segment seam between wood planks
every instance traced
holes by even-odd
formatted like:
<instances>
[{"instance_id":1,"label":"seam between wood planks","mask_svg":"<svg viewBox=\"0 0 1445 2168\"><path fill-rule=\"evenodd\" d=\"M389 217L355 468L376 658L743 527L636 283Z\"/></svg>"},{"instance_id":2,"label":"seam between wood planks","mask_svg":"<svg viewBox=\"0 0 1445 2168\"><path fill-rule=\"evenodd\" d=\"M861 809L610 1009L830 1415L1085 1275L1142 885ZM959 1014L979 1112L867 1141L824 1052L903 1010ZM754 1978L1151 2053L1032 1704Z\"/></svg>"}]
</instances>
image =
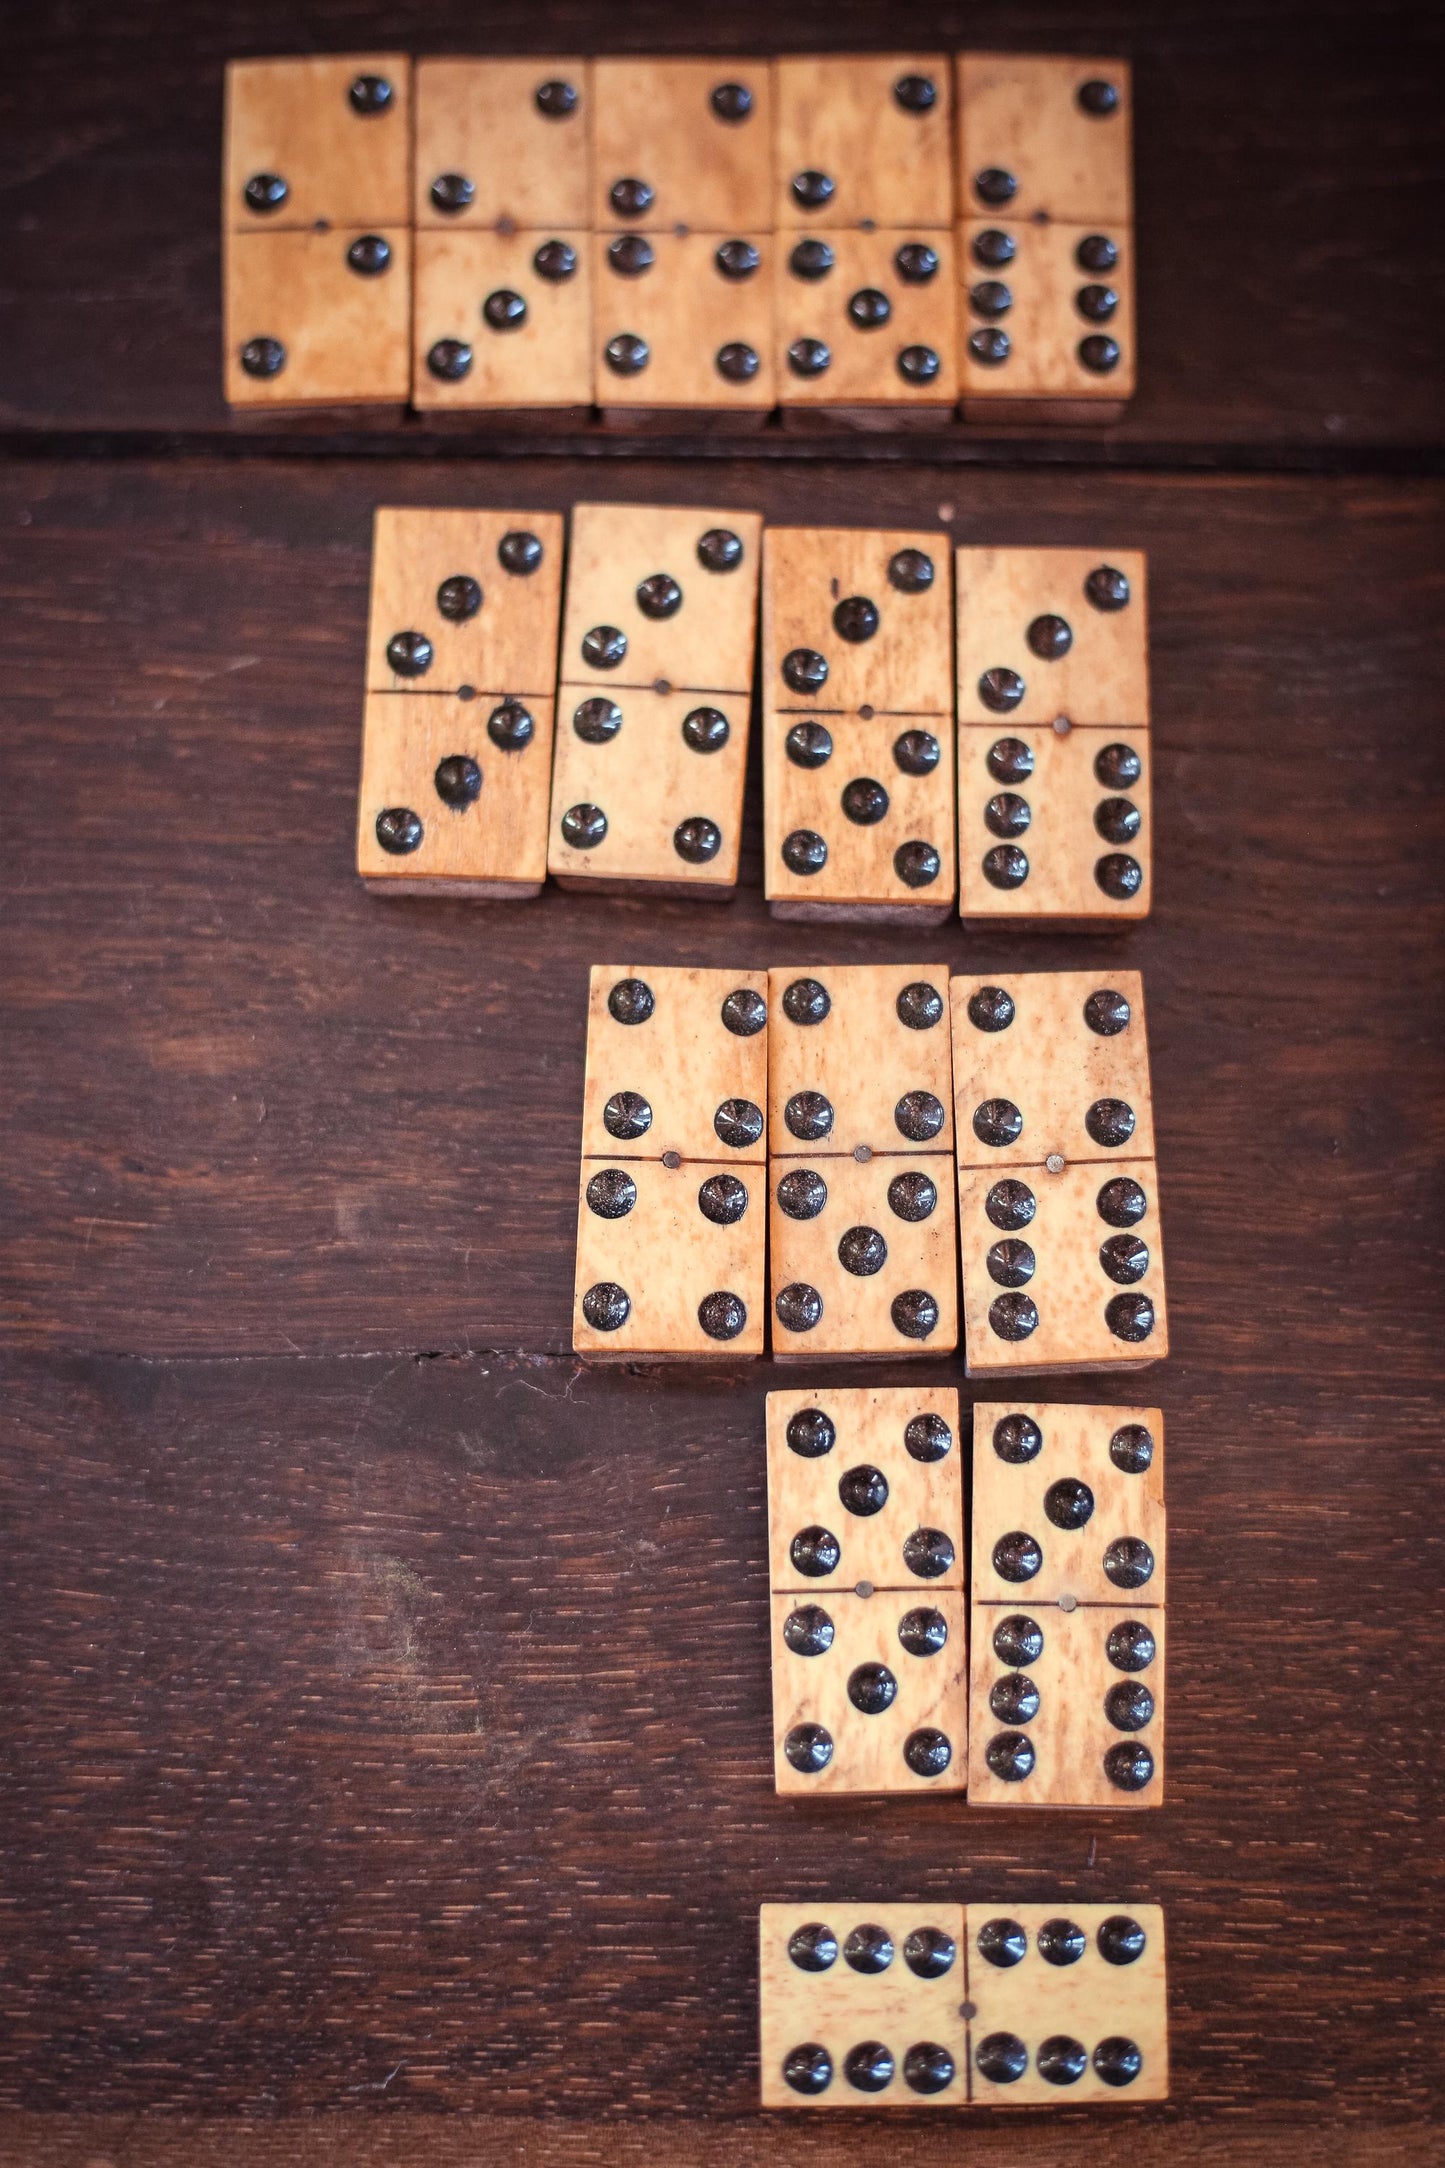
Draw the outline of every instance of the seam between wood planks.
<instances>
[{"instance_id":1,"label":"seam between wood planks","mask_svg":"<svg viewBox=\"0 0 1445 2168\"><path fill-rule=\"evenodd\" d=\"M1429 479L1445 474L1445 445L1384 444L1364 446L1083 442L1073 437L1056 442L1034 436L1016 440L922 435L814 437L787 433L700 437L596 433L498 438L400 430L300 432L0 429L0 461L152 461L182 463L188 460L433 461L458 465L596 458L600 462L789 463L981 468L1030 467L1058 471L1136 473Z\"/></svg>"}]
</instances>

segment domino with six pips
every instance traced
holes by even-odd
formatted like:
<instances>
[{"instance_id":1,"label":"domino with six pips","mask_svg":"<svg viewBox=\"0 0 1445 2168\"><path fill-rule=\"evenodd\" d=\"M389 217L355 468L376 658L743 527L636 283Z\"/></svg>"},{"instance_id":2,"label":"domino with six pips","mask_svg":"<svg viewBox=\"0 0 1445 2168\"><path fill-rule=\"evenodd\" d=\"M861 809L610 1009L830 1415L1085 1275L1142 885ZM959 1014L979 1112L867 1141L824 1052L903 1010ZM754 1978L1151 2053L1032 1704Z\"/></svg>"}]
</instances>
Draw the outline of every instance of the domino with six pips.
<instances>
[{"instance_id":1,"label":"domino with six pips","mask_svg":"<svg viewBox=\"0 0 1445 2168\"><path fill-rule=\"evenodd\" d=\"M1123 60L960 52L956 61L959 201L958 255L965 326L960 365L962 415L999 422L1101 422L1118 418L1134 388L1131 73Z\"/></svg>"},{"instance_id":2,"label":"domino with six pips","mask_svg":"<svg viewBox=\"0 0 1445 2168\"><path fill-rule=\"evenodd\" d=\"M1151 745L1148 672L1147 565L1143 551L967 546L956 552L956 672L960 916L980 924L1009 920L1023 927L1101 929L1111 921L1137 922L1152 905Z\"/></svg>"},{"instance_id":3,"label":"domino with six pips","mask_svg":"<svg viewBox=\"0 0 1445 2168\"><path fill-rule=\"evenodd\" d=\"M1142 977L1137 972L1000 974L996 980L955 977L951 983L960 1230L968 1375L1144 1365L1168 1353L1168 1327Z\"/></svg>"},{"instance_id":4,"label":"domino with six pips","mask_svg":"<svg viewBox=\"0 0 1445 2168\"><path fill-rule=\"evenodd\" d=\"M1005 1402L975 1404L972 1498L970 1751L968 1785L970 1804L1124 1809L1159 1806L1164 1799L1165 1519L1161 1409Z\"/></svg>"}]
</instances>

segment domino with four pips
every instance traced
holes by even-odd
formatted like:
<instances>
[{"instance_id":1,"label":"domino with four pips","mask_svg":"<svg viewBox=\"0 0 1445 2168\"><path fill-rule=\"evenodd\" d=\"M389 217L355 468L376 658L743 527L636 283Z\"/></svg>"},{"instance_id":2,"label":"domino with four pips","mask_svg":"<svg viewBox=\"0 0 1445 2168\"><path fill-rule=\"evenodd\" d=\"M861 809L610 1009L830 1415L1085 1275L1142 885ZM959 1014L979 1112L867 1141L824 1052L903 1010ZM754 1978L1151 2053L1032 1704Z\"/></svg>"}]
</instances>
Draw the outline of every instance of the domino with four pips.
<instances>
[{"instance_id":1,"label":"domino with four pips","mask_svg":"<svg viewBox=\"0 0 1445 2168\"><path fill-rule=\"evenodd\" d=\"M650 966L598 967L591 971L572 1342L589 1360L693 1360L762 1354L764 1342L767 1055L767 974Z\"/></svg>"},{"instance_id":2,"label":"domino with four pips","mask_svg":"<svg viewBox=\"0 0 1445 2168\"><path fill-rule=\"evenodd\" d=\"M237 408L268 410L320 405L405 404L409 392L412 243L409 197L411 166L411 61L403 54L379 53L349 56L232 61L226 66L222 234L225 397Z\"/></svg>"},{"instance_id":3,"label":"domino with four pips","mask_svg":"<svg viewBox=\"0 0 1445 2168\"><path fill-rule=\"evenodd\" d=\"M1137 971L1002 974L951 979L959 1216L967 1372L976 1377L1059 1369L1087 1370L1148 1364L1168 1353L1168 1327L1143 983Z\"/></svg>"}]
</instances>

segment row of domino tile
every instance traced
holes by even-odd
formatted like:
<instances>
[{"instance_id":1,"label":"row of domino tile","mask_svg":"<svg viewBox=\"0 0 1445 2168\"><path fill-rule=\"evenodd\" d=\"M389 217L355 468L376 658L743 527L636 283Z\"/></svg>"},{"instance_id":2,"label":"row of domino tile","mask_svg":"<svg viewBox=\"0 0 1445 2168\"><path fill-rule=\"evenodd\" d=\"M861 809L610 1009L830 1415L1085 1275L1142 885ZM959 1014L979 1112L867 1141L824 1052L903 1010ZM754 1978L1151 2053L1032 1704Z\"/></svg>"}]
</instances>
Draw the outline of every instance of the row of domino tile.
<instances>
[{"instance_id":1,"label":"row of domino tile","mask_svg":"<svg viewBox=\"0 0 1445 2168\"><path fill-rule=\"evenodd\" d=\"M940 532L769 527L747 510L587 504L572 509L569 540L558 512L381 509L375 518L358 871L381 892L531 897L549 874L568 887L726 898L737 885L754 680L761 682L766 895L777 917L929 926L949 918L1088 928L1143 918L1152 898L1147 565L1137 549L954 548Z\"/></svg>"},{"instance_id":2,"label":"row of domino tile","mask_svg":"<svg viewBox=\"0 0 1445 2168\"><path fill-rule=\"evenodd\" d=\"M227 72L223 215L226 398L245 409L411 402L425 411L601 410L623 421L724 411L744 423L866 409L895 418L1094 422L1117 418L1135 382L1130 74L1124 60L934 52L776 58L412 59L396 53L231 62Z\"/></svg>"},{"instance_id":3,"label":"row of domino tile","mask_svg":"<svg viewBox=\"0 0 1445 2168\"><path fill-rule=\"evenodd\" d=\"M1168 1331L1143 987L1138 972L1111 970L970 977L921 963L776 969L594 966L590 978L572 1344L587 1360L712 1360L771 1352L780 1360L948 1355L960 1341L959 1262L968 1375L1145 1365L1168 1352Z\"/></svg>"}]
</instances>

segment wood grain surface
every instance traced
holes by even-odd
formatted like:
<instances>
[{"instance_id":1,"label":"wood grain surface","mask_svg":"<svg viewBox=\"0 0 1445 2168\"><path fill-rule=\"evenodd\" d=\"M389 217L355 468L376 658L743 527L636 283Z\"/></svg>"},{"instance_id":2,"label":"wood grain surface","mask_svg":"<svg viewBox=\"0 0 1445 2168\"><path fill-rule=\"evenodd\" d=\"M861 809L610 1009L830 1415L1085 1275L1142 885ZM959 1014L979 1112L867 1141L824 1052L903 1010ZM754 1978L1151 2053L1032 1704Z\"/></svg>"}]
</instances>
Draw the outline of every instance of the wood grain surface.
<instances>
[{"instance_id":1,"label":"wood grain surface","mask_svg":"<svg viewBox=\"0 0 1445 2168\"><path fill-rule=\"evenodd\" d=\"M1048 0L1027 9L992 0L967 7L920 0L902 32L910 48L1102 53L1130 58L1134 84L1140 391L1121 424L1042 433L996 423L952 426L937 448L951 459L1043 458L1341 463L1372 450L1440 444L1445 408L1428 322L1438 296L1438 13L1409 0L1362 8L1353 0L1189 0L1165 10L1141 0ZM219 155L222 65L232 55L404 48L416 54L602 52L854 51L890 42L870 0L798 0L784 18L761 0L736 0L713 20L664 0L635 0L623 13L583 0L560 15L510 0L481 9L461 0L318 0L301 21L287 0L71 0L65 7L14 10L1 103L7 225L0 429L58 434L195 432L232 441L281 428L458 448L434 418L254 419L228 416L220 391ZM518 444L517 421L469 414L452 423L464 443ZM832 427L819 451L897 454L896 439L848 438ZM775 426L754 449L780 456L789 449Z\"/></svg>"},{"instance_id":2,"label":"wood grain surface","mask_svg":"<svg viewBox=\"0 0 1445 2168\"><path fill-rule=\"evenodd\" d=\"M0 2090L20 2107L277 2115L315 2109L749 2117L754 2096L752 1912L761 1899L845 1890L944 1900L1134 1893L1170 1906L1177 2095L1158 2115L1209 2150L1272 2119L1373 2129L1426 2112L1431 1678L1422 1602L1438 1574L1432 1163L1439 819L1430 802L1434 485L980 474L951 515L961 538L1138 544L1152 551L1160 884L1155 917L1127 938L1033 936L1030 967L1124 962L1145 972L1177 1352L1150 1380L1171 1429L1171 1804L1137 1821L853 1807L821 1819L771 1796L763 1402L773 1365L589 1373L567 1353L588 963L618 953L718 965L816 961L818 932L765 919L753 774L742 892L724 911L547 893L533 906L377 902L350 870L370 521L376 501L456 501L456 476L426 467L13 465L0 480L8 806L5 1512L8 1831ZM721 498L783 517L897 520L950 502L933 469L729 470ZM562 507L600 477L559 461L472 475L475 501ZM961 967L1009 969L1019 942L951 928L931 940ZM887 961L896 935L830 932L831 957ZM650 468L654 501L686 502L694 472ZM831 1372L834 1382L906 1382L898 1366ZM1058 2124L1010 2126L1046 2159ZM1105 2142L1062 2110L1072 2151Z\"/></svg>"},{"instance_id":3,"label":"wood grain surface","mask_svg":"<svg viewBox=\"0 0 1445 2168\"><path fill-rule=\"evenodd\" d=\"M1422 10L1295 5L924 8L908 41L1128 52L1136 67L1142 390L1118 432L706 438L704 471L655 440L472 434L472 420L280 439L230 421L219 403L218 156L222 59L284 50L769 49L780 25L746 4L711 22L646 1L625 16L320 0L301 23L272 0L71 5L7 25L0 429L0 754L7 849L0 1007L0 2168L364 2168L794 2162L1098 2164L1417 2164L1431 2155L1440 1976L1436 1634L1440 1578L1440 711L1438 382L1426 369L1429 39ZM967 973L1120 966L1145 974L1174 1350L1147 1380L1170 1430L1169 1802L1147 1816L975 1813L952 1801L779 1801L772 1791L764 1395L801 1377L765 1362L587 1370L568 1349L588 966L623 956L710 967L897 960L896 931L778 925L763 906L758 734L747 783L740 894L726 907L561 893L506 906L371 897L352 870L371 520L378 503L567 508L576 501L738 505L778 522L943 528L963 544L1145 547L1150 552L1156 900L1146 925L1085 936L936 928L921 951ZM894 1904L1162 1901L1168 1911L1172 2101L1130 2112L766 2123L756 2109L756 1918L760 1902L872 1896ZM878 42L862 4L808 5L785 24L796 50ZM960 1384L957 1358L810 1369L819 1385ZM1049 1400L1119 1399L1115 1385L1063 1373Z\"/></svg>"}]
</instances>

